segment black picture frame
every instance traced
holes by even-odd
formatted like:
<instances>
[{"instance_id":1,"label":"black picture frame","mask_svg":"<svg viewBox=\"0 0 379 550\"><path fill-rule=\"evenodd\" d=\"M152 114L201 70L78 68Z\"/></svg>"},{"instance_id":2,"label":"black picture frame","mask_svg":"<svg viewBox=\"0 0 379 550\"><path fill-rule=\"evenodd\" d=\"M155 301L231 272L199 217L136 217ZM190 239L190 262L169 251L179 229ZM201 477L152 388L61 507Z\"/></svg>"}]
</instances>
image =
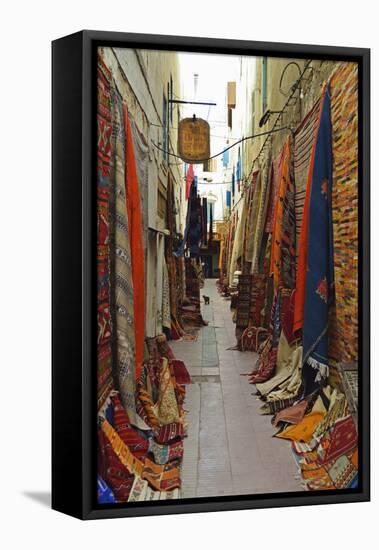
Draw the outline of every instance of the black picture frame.
<instances>
[{"instance_id":1,"label":"black picture frame","mask_svg":"<svg viewBox=\"0 0 379 550\"><path fill-rule=\"evenodd\" d=\"M191 37L167 36L85 30L52 42L52 142L53 223L52 304L52 508L81 519L114 518L118 517L307 505L368 501L370 497L370 50L358 48L261 42ZM359 355L359 429L360 485L357 489L188 499L142 503L107 505L96 505L96 344L96 317L95 218L96 206L95 179L96 115L96 47L109 45L136 48L247 55L356 61L359 66Z\"/></svg>"}]
</instances>

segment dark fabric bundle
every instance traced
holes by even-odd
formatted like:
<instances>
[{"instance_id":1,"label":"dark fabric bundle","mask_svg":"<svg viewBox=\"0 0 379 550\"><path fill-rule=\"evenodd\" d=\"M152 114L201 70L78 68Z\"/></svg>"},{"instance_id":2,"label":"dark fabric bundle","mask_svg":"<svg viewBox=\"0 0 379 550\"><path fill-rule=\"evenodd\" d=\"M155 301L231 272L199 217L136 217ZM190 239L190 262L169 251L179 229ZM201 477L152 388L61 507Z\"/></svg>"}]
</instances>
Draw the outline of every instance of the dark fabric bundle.
<instances>
[{"instance_id":1,"label":"dark fabric bundle","mask_svg":"<svg viewBox=\"0 0 379 550\"><path fill-rule=\"evenodd\" d=\"M197 188L193 182L191 188L189 200L190 214L189 224L188 239L188 245L190 252L190 256L195 258L199 256L200 252L199 248L199 244L201 239L201 221L200 204L200 200L197 194Z\"/></svg>"},{"instance_id":2,"label":"dark fabric bundle","mask_svg":"<svg viewBox=\"0 0 379 550\"><path fill-rule=\"evenodd\" d=\"M249 325L250 305L251 293L252 275L239 275L238 278L237 311L236 324L237 328L245 328Z\"/></svg>"}]
</instances>

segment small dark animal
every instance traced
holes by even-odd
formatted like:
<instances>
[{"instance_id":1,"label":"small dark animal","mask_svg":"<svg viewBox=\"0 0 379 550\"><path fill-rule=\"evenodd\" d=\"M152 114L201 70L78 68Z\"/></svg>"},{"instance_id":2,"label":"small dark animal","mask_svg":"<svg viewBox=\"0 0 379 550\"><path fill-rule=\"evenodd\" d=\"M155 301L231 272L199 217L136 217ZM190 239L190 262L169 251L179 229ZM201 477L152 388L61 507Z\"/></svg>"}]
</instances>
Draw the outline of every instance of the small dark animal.
<instances>
[{"instance_id":1,"label":"small dark animal","mask_svg":"<svg viewBox=\"0 0 379 550\"><path fill-rule=\"evenodd\" d=\"M210 303L210 298L207 296L203 295L204 303L205 305L209 305Z\"/></svg>"}]
</instances>

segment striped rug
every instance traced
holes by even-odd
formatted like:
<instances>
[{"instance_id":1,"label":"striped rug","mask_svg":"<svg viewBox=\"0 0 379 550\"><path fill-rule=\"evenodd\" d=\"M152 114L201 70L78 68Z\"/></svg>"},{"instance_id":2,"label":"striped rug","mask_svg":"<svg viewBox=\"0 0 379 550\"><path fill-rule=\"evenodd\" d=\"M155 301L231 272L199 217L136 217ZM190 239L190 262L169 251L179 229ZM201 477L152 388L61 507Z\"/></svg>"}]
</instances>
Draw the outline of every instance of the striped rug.
<instances>
[{"instance_id":1,"label":"striped rug","mask_svg":"<svg viewBox=\"0 0 379 550\"><path fill-rule=\"evenodd\" d=\"M314 138L316 129L320 104L320 100L318 100L303 121L297 130L294 137L294 168L295 190L295 203L296 225L296 268L298 261L300 236L301 228L308 175Z\"/></svg>"},{"instance_id":2,"label":"striped rug","mask_svg":"<svg viewBox=\"0 0 379 550\"><path fill-rule=\"evenodd\" d=\"M333 133L333 180L332 211L334 242L334 258L336 305L336 317L335 322L331 324L331 331L332 357L344 362L351 362L358 359L358 67L356 63L341 63L340 68L335 72L330 81L331 93L331 113Z\"/></svg>"},{"instance_id":3,"label":"striped rug","mask_svg":"<svg viewBox=\"0 0 379 550\"><path fill-rule=\"evenodd\" d=\"M111 342L113 331L110 302L110 251L109 224L110 166L112 125L111 114L111 93L110 84L111 74L99 58L97 74L97 92L98 96L97 107L97 232L97 323L98 327L97 334L97 377L98 409L103 406L113 387Z\"/></svg>"}]
</instances>

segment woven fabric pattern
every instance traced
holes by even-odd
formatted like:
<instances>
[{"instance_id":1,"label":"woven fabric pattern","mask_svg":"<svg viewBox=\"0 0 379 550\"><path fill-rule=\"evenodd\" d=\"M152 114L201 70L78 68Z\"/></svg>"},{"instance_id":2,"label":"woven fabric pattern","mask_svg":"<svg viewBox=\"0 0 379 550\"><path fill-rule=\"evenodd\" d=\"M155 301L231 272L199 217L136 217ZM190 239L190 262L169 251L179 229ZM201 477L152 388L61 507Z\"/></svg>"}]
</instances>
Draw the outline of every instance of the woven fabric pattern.
<instances>
[{"instance_id":1,"label":"woven fabric pattern","mask_svg":"<svg viewBox=\"0 0 379 550\"><path fill-rule=\"evenodd\" d=\"M111 180L114 187L112 191L115 198L114 213L114 234L115 292L116 348L117 374L122 403L132 424L137 422L135 399L136 384L135 379L135 343L134 320L134 301L129 227L126 200L125 177L125 141L124 116L122 100L118 92L113 87L112 100L113 142L112 147Z\"/></svg>"},{"instance_id":2,"label":"woven fabric pattern","mask_svg":"<svg viewBox=\"0 0 379 550\"><path fill-rule=\"evenodd\" d=\"M299 252L300 235L302 223L305 197L313 145L316 131L320 106L320 100L318 100L305 118L295 134L294 141L294 169L295 191L296 232L296 258L298 258Z\"/></svg>"},{"instance_id":3,"label":"woven fabric pattern","mask_svg":"<svg viewBox=\"0 0 379 550\"><path fill-rule=\"evenodd\" d=\"M98 85L97 120L97 244L97 318L98 326L97 337L98 355L97 370L98 408L102 407L113 387L111 348L111 342L113 330L110 309L110 246L109 223L110 166L112 126L111 115L111 106L110 73L99 59L97 78Z\"/></svg>"},{"instance_id":4,"label":"woven fabric pattern","mask_svg":"<svg viewBox=\"0 0 379 550\"><path fill-rule=\"evenodd\" d=\"M330 337L332 358L344 362L356 361L358 357L358 66L354 63L343 63L330 80L331 94L331 113L333 133L333 180L332 211L334 242L334 259L336 310L336 316L335 323L331 322Z\"/></svg>"}]
</instances>

